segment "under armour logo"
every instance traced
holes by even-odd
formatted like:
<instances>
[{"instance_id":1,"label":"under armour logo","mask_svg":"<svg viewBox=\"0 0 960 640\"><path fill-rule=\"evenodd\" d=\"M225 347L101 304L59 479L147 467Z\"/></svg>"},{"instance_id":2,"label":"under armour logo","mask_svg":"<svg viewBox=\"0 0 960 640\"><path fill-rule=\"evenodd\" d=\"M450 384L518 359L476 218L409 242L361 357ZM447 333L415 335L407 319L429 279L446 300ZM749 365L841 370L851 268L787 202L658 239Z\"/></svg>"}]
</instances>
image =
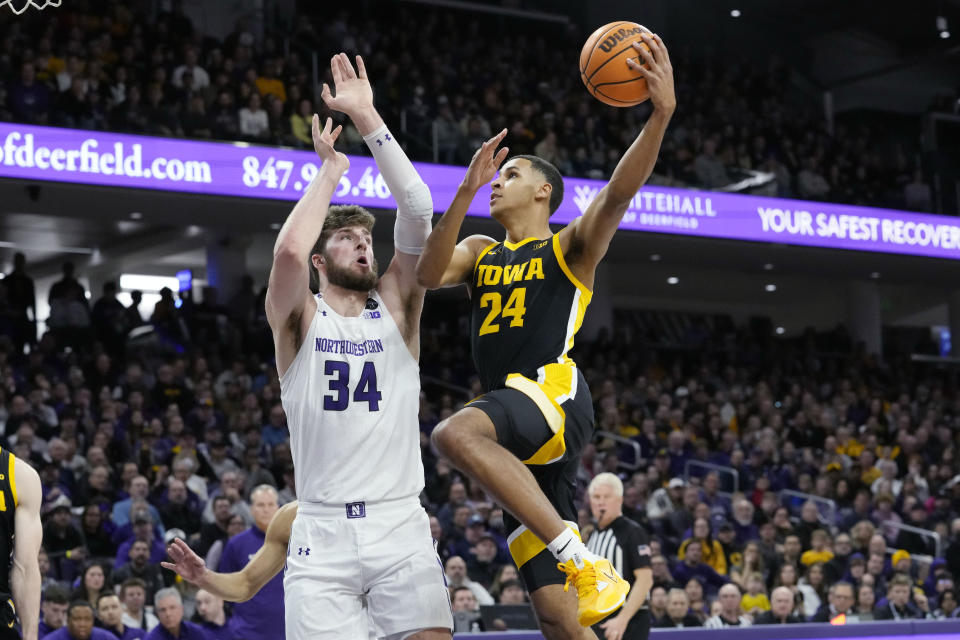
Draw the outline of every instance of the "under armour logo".
<instances>
[{"instance_id":1,"label":"under armour logo","mask_svg":"<svg viewBox=\"0 0 960 640\"><path fill-rule=\"evenodd\" d=\"M389 133L388 132L385 136L385 139L388 141L392 139Z\"/></svg>"},{"instance_id":2,"label":"under armour logo","mask_svg":"<svg viewBox=\"0 0 960 640\"><path fill-rule=\"evenodd\" d=\"M382 140L378 138L376 141L379 147L383 145L383 141Z\"/></svg>"},{"instance_id":3,"label":"under armour logo","mask_svg":"<svg viewBox=\"0 0 960 640\"><path fill-rule=\"evenodd\" d=\"M326 311L324 310L321 311L322 316L326 316L328 315Z\"/></svg>"},{"instance_id":4,"label":"under armour logo","mask_svg":"<svg viewBox=\"0 0 960 640\"><path fill-rule=\"evenodd\" d=\"M298 550L298 555L305 555L309 556L310 552L310 548L299 547Z\"/></svg>"}]
</instances>

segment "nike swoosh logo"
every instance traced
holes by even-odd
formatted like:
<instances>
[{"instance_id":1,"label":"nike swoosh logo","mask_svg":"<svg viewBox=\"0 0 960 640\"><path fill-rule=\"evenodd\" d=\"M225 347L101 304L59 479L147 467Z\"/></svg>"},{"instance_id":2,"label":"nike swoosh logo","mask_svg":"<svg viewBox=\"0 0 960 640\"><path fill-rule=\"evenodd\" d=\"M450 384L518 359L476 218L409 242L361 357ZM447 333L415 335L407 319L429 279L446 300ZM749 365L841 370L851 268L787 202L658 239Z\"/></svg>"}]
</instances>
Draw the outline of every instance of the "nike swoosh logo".
<instances>
[{"instance_id":1,"label":"nike swoosh logo","mask_svg":"<svg viewBox=\"0 0 960 640\"><path fill-rule=\"evenodd\" d=\"M605 582L599 581L597 583L597 588L598 592L602 592L608 585L609 587L609 583Z\"/></svg>"},{"instance_id":2,"label":"nike swoosh logo","mask_svg":"<svg viewBox=\"0 0 960 640\"><path fill-rule=\"evenodd\" d=\"M558 551L558 555L563 553L564 549L565 550L572 540L568 540Z\"/></svg>"},{"instance_id":3,"label":"nike swoosh logo","mask_svg":"<svg viewBox=\"0 0 960 640\"><path fill-rule=\"evenodd\" d=\"M601 570L601 573L606 577L612 582L616 582L617 581L617 577L608 573L605 571Z\"/></svg>"}]
</instances>

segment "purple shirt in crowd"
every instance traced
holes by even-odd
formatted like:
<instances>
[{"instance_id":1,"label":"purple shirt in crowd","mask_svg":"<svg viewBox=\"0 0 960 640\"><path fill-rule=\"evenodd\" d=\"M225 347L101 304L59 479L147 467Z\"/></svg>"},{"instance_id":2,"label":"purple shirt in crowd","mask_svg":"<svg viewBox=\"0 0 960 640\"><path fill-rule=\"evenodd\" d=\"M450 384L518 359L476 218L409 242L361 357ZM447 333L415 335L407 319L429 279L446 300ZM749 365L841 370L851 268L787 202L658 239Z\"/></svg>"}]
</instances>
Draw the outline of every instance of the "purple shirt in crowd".
<instances>
[{"instance_id":1,"label":"purple shirt in crowd","mask_svg":"<svg viewBox=\"0 0 960 640\"><path fill-rule=\"evenodd\" d=\"M124 566L130 562L129 553L131 548L136 540L135 538L131 538L120 544L115 560L114 569ZM150 564L158 564L166 559L166 548L162 539L154 538L150 546Z\"/></svg>"},{"instance_id":2,"label":"purple shirt in crowd","mask_svg":"<svg viewBox=\"0 0 960 640\"><path fill-rule=\"evenodd\" d=\"M235 640L235 636L231 631L229 625L230 621L228 617L224 625L217 625L209 621L205 621L200 624L207 632L210 637L214 640Z\"/></svg>"},{"instance_id":3,"label":"purple shirt in crowd","mask_svg":"<svg viewBox=\"0 0 960 640\"><path fill-rule=\"evenodd\" d=\"M143 629L129 627L123 624L123 633L119 634L114 628L98 627L112 634L115 638L119 638L119 640L138 640L144 637L147 632Z\"/></svg>"},{"instance_id":4,"label":"purple shirt in crowd","mask_svg":"<svg viewBox=\"0 0 960 640\"><path fill-rule=\"evenodd\" d=\"M178 637L174 636L161 625L158 625L145 636L145 640L212 640L211 637L205 629L199 625L186 621L182 621L180 627L180 632Z\"/></svg>"},{"instance_id":5,"label":"purple shirt in crowd","mask_svg":"<svg viewBox=\"0 0 960 640\"><path fill-rule=\"evenodd\" d=\"M672 573L675 581L682 587L692 578L696 577L700 580L706 594L714 594L722 586L728 582L727 578L719 574L710 566L702 562L694 567L692 567L681 561L673 568Z\"/></svg>"},{"instance_id":6,"label":"purple shirt in crowd","mask_svg":"<svg viewBox=\"0 0 960 640\"><path fill-rule=\"evenodd\" d=\"M76 640L73 636L69 634L66 624L64 626L44 636L45 640ZM116 640L114 635L103 629L94 627L88 640Z\"/></svg>"},{"instance_id":7,"label":"purple shirt in crowd","mask_svg":"<svg viewBox=\"0 0 960 640\"><path fill-rule=\"evenodd\" d=\"M283 571L274 576L250 601L233 604L233 613L227 625L235 637L247 640L272 640L285 637ZM256 552L263 546L266 534L254 525L246 531L231 538L225 547L217 570L222 573L238 572L243 569Z\"/></svg>"}]
</instances>

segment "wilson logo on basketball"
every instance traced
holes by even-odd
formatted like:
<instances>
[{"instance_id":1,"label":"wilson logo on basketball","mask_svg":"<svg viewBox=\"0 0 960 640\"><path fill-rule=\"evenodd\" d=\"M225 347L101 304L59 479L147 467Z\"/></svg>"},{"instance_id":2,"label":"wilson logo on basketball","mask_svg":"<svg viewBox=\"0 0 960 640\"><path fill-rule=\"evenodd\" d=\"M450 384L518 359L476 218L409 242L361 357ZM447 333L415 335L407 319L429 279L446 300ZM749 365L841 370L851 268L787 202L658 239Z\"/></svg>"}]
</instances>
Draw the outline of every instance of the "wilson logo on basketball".
<instances>
[{"instance_id":1,"label":"wilson logo on basketball","mask_svg":"<svg viewBox=\"0 0 960 640\"><path fill-rule=\"evenodd\" d=\"M598 46L604 53L608 53L620 42L630 36L642 34L642 29L638 27L631 29L622 28L608 37Z\"/></svg>"},{"instance_id":2,"label":"wilson logo on basketball","mask_svg":"<svg viewBox=\"0 0 960 640\"><path fill-rule=\"evenodd\" d=\"M579 60L580 76L590 94L603 103L617 107L627 107L639 104L648 99L649 94L645 76L628 64L628 60L638 61L640 47L649 51L649 47L643 40L643 35L651 32L641 24L629 21L616 21L602 26L593 32L582 47Z\"/></svg>"}]
</instances>

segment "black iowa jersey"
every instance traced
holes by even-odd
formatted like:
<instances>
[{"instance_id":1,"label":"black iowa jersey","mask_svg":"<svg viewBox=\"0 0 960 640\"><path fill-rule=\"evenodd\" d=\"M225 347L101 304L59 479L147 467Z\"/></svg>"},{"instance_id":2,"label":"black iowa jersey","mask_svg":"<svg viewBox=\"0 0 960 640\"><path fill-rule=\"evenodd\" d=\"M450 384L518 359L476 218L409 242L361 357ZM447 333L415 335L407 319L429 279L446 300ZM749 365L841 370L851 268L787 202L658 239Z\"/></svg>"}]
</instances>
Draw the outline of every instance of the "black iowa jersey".
<instances>
[{"instance_id":1,"label":"black iowa jersey","mask_svg":"<svg viewBox=\"0 0 960 640\"><path fill-rule=\"evenodd\" d=\"M14 548L15 519L15 511L17 504L17 498L14 471L15 456L5 449L0 449L0 602L4 602L11 597L10 578L11 559Z\"/></svg>"},{"instance_id":2,"label":"black iowa jersey","mask_svg":"<svg viewBox=\"0 0 960 640\"><path fill-rule=\"evenodd\" d=\"M530 238L516 244L504 242L490 244L478 257L471 281L472 304L471 337L473 357L485 392L503 388L516 389L534 401L555 436L556 443L546 445L525 462L529 464L545 464L564 452L563 434L566 415L564 405L576 398L581 376L568 354L593 294L570 271L560 250L559 235L545 240Z\"/></svg>"},{"instance_id":3,"label":"black iowa jersey","mask_svg":"<svg viewBox=\"0 0 960 640\"><path fill-rule=\"evenodd\" d=\"M535 381L542 376L541 368L549 364L574 365L567 355L591 297L591 292L574 277L567 266L560 249L559 236L555 234L548 240L530 238L515 244L507 242L494 243L483 251L476 262L471 283L472 296L471 335L473 356L484 391L507 386L509 375L519 374Z\"/></svg>"}]
</instances>

